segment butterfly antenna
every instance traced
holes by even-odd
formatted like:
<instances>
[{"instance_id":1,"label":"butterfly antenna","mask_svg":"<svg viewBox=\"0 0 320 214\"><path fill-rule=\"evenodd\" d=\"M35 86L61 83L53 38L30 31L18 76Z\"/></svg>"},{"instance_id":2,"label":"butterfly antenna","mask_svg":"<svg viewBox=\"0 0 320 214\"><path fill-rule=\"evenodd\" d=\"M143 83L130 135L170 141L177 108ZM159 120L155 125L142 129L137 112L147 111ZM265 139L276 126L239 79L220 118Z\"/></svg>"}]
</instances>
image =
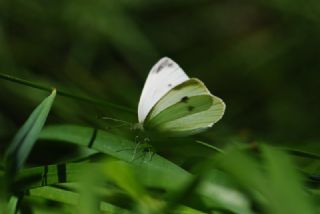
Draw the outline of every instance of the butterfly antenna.
<instances>
[{"instance_id":1,"label":"butterfly antenna","mask_svg":"<svg viewBox=\"0 0 320 214\"><path fill-rule=\"evenodd\" d=\"M127 128L128 126L131 130L132 128L134 125L135 124L126 121L114 118L103 116L105 117L100 117L100 119L107 120L114 122L119 123L119 125L106 127L106 129L108 129L109 130L118 128L127 126Z\"/></svg>"},{"instance_id":2,"label":"butterfly antenna","mask_svg":"<svg viewBox=\"0 0 320 214\"><path fill-rule=\"evenodd\" d=\"M104 120L109 120L114 122L123 123L125 125L132 126L132 123L122 120L114 118L108 117L104 117L106 116L100 118Z\"/></svg>"}]
</instances>

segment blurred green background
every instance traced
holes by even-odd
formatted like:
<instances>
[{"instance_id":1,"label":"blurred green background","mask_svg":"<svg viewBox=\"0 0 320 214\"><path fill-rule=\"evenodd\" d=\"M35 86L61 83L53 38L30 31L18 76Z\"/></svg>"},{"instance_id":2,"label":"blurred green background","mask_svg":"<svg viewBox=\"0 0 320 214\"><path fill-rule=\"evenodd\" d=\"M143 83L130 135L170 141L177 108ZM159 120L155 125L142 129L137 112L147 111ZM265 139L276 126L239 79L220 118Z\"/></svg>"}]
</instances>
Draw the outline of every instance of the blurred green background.
<instances>
[{"instance_id":1,"label":"blurred green background","mask_svg":"<svg viewBox=\"0 0 320 214\"><path fill-rule=\"evenodd\" d=\"M320 83L320 2L316 0L304 1L290 0L231 0L223 1L201 0L135 0L83 0L57 1L37 0L33 1L11 0L1 0L0 5L0 72L8 74L48 86L53 86L69 92L103 100L136 110L144 81L152 65L163 56L171 57L191 76L203 80L211 91L225 101L227 108L224 119L202 135L221 144L230 143L230 138L248 142L263 141L271 144L308 146L319 149L319 137L320 100L318 94ZM3 142L7 142L26 119L32 110L48 93L4 80L0 80L0 136ZM95 105L58 96L48 123L76 123L102 127L104 123L98 117L109 116L135 122L138 115L115 109Z\"/></svg>"}]
</instances>

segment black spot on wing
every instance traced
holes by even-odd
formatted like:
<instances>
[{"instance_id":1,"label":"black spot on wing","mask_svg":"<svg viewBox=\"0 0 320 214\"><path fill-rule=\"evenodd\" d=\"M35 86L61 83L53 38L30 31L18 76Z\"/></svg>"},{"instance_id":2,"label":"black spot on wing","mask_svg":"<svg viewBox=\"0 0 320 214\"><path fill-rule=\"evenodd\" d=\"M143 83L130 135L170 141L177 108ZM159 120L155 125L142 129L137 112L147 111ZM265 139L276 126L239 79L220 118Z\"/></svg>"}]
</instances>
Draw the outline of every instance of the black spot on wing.
<instances>
[{"instance_id":1,"label":"black spot on wing","mask_svg":"<svg viewBox=\"0 0 320 214\"><path fill-rule=\"evenodd\" d=\"M186 103L188 102L189 98L190 97L185 96L179 101Z\"/></svg>"},{"instance_id":2,"label":"black spot on wing","mask_svg":"<svg viewBox=\"0 0 320 214\"><path fill-rule=\"evenodd\" d=\"M168 59L167 59L162 62L161 63L155 71L157 73L158 73L162 70L164 69L162 68L169 67L173 67L174 64Z\"/></svg>"},{"instance_id":3,"label":"black spot on wing","mask_svg":"<svg viewBox=\"0 0 320 214\"><path fill-rule=\"evenodd\" d=\"M163 65L159 65L157 69L156 68L156 73L158 73L165 67Z\"/></svg>"},{"instance_id":4,"label":"black spot on wing","mask_svg":"<svg viewBox=\"0 0 320 214\"><path fill-rule=\"evenodd\" d=\"M168 87L172 87L172 84L168 84Z\"/></svg>"},{"instance_id":5,"label":"black spot on wing","mask_svg":"<svg viewBox=\"0 0 320 214\"><path fill-rule=\"evenodd\" d=\"M188 106L188 110L189 112L193 111L195 107L193 106Z\"/></svg>"}]
</instances>

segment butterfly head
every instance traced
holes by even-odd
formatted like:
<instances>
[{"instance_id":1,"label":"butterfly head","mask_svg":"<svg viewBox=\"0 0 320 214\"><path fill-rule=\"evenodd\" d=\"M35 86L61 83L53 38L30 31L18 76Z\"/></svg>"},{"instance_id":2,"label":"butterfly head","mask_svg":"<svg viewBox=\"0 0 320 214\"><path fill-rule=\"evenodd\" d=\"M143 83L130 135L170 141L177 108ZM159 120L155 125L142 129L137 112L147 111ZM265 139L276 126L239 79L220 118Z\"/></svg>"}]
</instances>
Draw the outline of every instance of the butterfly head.
<instances>
[{"instance_id":1,"label":"butterfly head","mask_svg":"<svg viewBox=\"0 0 320 214\"><path fill-rule=\"evenodd\" d=\"M135 131L144 131L144 128L142 123L135 123L134 125L133 123L132 130Z\"/></svg>"}]
</instances>

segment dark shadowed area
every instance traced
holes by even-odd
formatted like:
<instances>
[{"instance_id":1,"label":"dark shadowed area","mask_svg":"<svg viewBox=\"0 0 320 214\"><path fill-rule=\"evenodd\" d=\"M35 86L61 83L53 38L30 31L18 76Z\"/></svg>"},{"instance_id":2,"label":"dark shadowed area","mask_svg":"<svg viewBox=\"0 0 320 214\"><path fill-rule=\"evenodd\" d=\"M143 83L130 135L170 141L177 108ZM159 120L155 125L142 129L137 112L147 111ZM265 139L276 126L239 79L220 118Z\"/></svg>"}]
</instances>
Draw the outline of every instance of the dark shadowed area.
<instances>
[{"instance_id":1,"label":"dark shadowed area","mask_svg":"<svg viewBox=\"0 0 320 214\"><path fill-rule=\"evenodd\" d=\"M277 203L267 193L271 206L266 208L253 194L249 194L244 180L252 181L240 173L246 172L260 178L249 161L266 162L261 168L273 168L272 155L284 165L277 170L286 169L287 158L262 147L263 159L256 160L256 155L262 151L255 150L260 144L288 149L297 156L300 172L309 173L316 186L315 200L320 201L319 184L320 166L319 162L320 146L320 98L319 93L320 79L320 2L316 0L306 1L290 0L229 0L225 1L199 0L94 0L44 1L1 0L0 5L0 73L23 79L48 88L56 88L58 92L45 125L71 124L100 129L135 142L135 136L126 125L116 128L119 122L101 119L107 117L134 123L138 122L137 107L144 82L152 66L162 57L167 56L177 62L189 76L201 79L213 94L223 99L226 104L226 111L222 120L205 132L187 139L162 140L157 138L152 140L157 153L190 172L197 173L207 167L207 163L198 168L212 153L206 146L190 143L196 139L224 150L239 144L254 149L252 160L232 150L225 156L218 157L225 165L217 167L224 172L216 174L211 178L218 178L220 184L230 183L225 177L232 180L230 187L244 192L251 211L255 213L284 213L290 210L277 207ZM0 158L15 134L38 104L51 93L6 79L2 77L0 83ZM36 144L28 159L29 166L39 166L77 160L81 157L87 157L89 153L76 145L65 144L49 138ZM211 208L218 208L219 212L250 213L232 205L218 202L209 205L203 202L199 203L195 198L181 199L180 195L172 204L180 202L208 214ZM129 192L129 196L120 195L107 201L125 209L131 208L118 202L136 197L129 187L108 174L118 186ZM72 95L89 98L91 102L59 95L59 90ZM266 193L262 183L249 188ZM303 159L301 151L312 153L307 162ZM242 161L249 164L235 169L231 166ZM275 183L285 188L275 175ZM155 191L151 195L160 197L160 192ZM96 132L91 139L90 148L96 137ZM184 191L194 191L189 185ZM289 199L288 204L296 202ZM112 166L112 170L121 166ZM154 207L160 205L154 201ZM104 149L99 147L99 153ZM144 213L154 213L149 210Z\"/></svg>"}]
</instances>

